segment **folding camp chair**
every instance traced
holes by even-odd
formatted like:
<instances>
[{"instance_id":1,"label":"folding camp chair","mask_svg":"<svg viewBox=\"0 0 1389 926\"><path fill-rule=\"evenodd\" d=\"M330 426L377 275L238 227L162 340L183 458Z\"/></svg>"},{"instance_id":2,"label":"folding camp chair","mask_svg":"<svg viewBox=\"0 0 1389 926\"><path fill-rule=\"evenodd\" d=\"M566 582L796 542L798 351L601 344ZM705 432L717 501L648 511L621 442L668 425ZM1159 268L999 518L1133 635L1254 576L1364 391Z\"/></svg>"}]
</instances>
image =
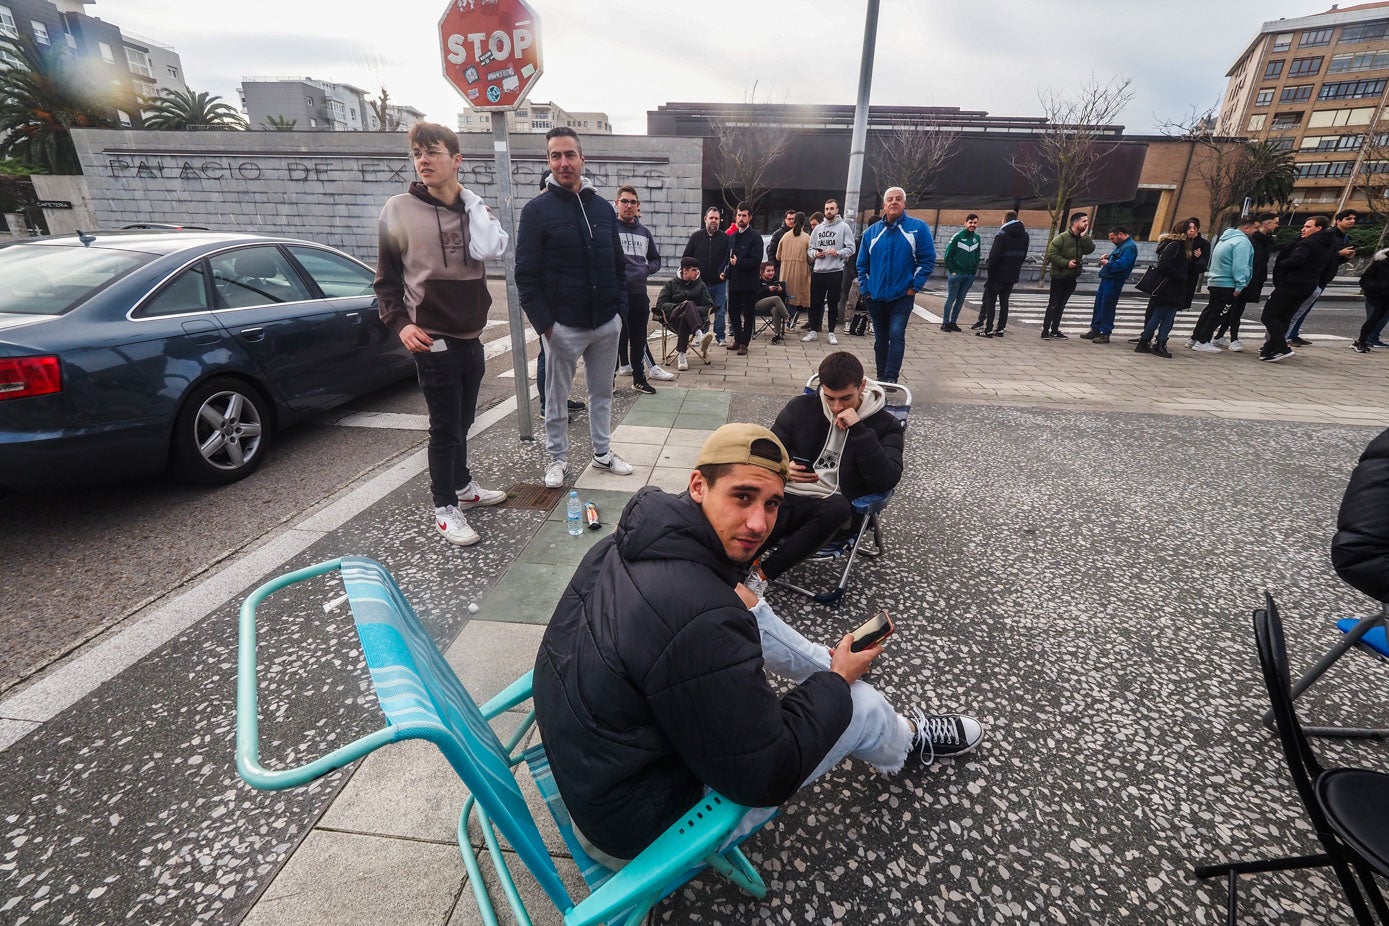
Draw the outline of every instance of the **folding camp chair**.
<instances>
[{"instance_id":1,"label":"folding camp chair","mask_svg":"<svg viewBox=\"0 0 1389 926\"><path fill-rule=\"evenodd\" d=\"M820 593L795 584L783 577L778 577L774 583L812 598L820 603L834 606L839 603L849 585L849 578L857 555L878 556L885 552L881 529L880 516L886 509L894 493L890 491L862 496L851 500L854 513L847 530L832 539L807 560L812 563L845 559L845 564L835 587ZM886 392L885 410L907 426L912 403L912 392L904 385L893 383L878 383ZM810 377L804 388L804 394L815 394L819 387L819 374ZM871 533L874 547L867 548L862 541Z\"/></svg>"},{"instance_id":2,"label":"folding camp chair","mask_svg":"<svg viewBox=\"0 0 1389 926\"><path fill-rule=\"evenodd\" d=\"M244 780L258 789L281 789L303 785L393 742L422 738L437 746L471 792L458 821L458 844L483 921L489 926L499 923L467 831L475 810L500 885L518 924L531 922L507 865L497 834L511 847L570 926L596 923L635 924L658 902L708 866L755 898L765 896L765 884L739 849L724 844L746 809L711 792L618 873L605 868L583 852L557 793L542 746L534 746L517 756L516 750L535 722L533 709L504 746L488 721L531 698L531 674L522 676L482 707L477 706L432 641L395 581L381 564L367 558L351 557L326 561L267 582L250 595L241 608L237 705L237 768ZM340 571L386 726L301 766L271 771L260 765L257 712L256 610L273 592L336 570ZM568 893L528 809L512 769L526 762L591 893L576 905Z\"/></svg>"},{"instance_id":3,"label":"folding camp chair","mask_svg":"<svg viewBox=\"0 0 1389 926\"><path fill-rule=\"evenodd\" d=\"M661 363L667 365L674 363L677 358L677 336L665 312L653 305L652 310L652 316L659 324L659 331L648 336L648 342L658 339L661 341ZM712 364L710 358L694 349L693 343L690 350L706 365ZM709 323L706 317L706 325Z\"/></svg>"}]
</instances>

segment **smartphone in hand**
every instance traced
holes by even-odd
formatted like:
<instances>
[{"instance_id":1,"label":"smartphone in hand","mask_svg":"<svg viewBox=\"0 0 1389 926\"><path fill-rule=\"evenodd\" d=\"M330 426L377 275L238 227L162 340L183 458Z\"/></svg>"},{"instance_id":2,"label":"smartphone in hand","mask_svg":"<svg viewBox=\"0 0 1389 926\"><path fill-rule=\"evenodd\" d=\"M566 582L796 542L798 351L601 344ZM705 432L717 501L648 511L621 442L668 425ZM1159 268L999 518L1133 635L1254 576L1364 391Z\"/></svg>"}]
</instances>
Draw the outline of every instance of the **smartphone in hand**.
<instances>
[{"instance_id":1,"label":"smartphone in hand","mask_svg":"<svg viewBox=\"0 0 1389 926\"><path fill-rule=\"evenodd\" d=\"M852 641L850 645L850 652L860 652L883 641L895 631L895 627L886 609L881 609L861 625L852 631Z\"/></svg>"}]
</instances>

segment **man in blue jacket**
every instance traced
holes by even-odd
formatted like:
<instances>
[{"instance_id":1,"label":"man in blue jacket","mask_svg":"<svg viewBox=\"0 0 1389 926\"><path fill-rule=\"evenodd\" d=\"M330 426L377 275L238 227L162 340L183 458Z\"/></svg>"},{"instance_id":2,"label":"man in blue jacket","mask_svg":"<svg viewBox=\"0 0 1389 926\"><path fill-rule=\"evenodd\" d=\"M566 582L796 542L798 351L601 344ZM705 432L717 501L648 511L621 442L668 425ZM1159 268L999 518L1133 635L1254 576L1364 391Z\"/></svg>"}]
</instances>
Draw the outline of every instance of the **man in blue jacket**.
<instances>
[{"instance_id":1,"label":"man in blue jacket","mask_svg":"<svg viewBox=\"0 0 1389 926\"><path fill-rule=\"evenodd\" d=\"M1216 326L1251 280L1255 253L1252 237L1260 226L1256 216L1246 215L1240 219L1236 228L1227 229L1218 239L1212 251L1209 278L1209 302L1202 312L1193 331L1191 348L1198 352L1218 353L1222 348L1212 343L1212 337Z\"/></svg>"},{"instance_id":2,"label":"man in blue jacket","mask_svg":"<svg viewBox=\"0 0 1389 926\"><path fill-rule=\"evenodd\" d=\"M1099 280L1090 329L1080 336L1099 344L1108 344L1113 328L1118 300L1124 285L1133 270L1137 257L1137 248L1125 227L1117 225L1109 228L1108 237L1115 249L1100 259Z\"/></svg>"},{"instance_id":3,"label":"man in blue jacket","mask_svg":"<svg viewBox=\"0 0 1389 926\"><path fill-rule=\"evenodd\" d=\"M914 295L924 287L934 268L936 257L932 235L926 223L905 214L906 194L902 187L891 187L884 194L882 219L865 232L859 248L857 262L859 286L874 325L876 379L881 382L897 383L905 351L905 332L914 304Z\"/></svg>"},{"instance_id":4,"label":"man in blue jacket","mask_svg":"<svg viewBox=\"0 0 1389 926\"><path fill-rule=\"evenodd\" d=\"M590 406L590 427L594 469L628 476L634 469L610 450L612 387L622 318L628 314L624 256L616 213L583 174L584 159L576 132L559 125L546 134L548 167L551 173L548 192L531 200L522 210L518 226L515 274L522 309L543 341L547 358L546 443L551 459L544 476L546 487L562 487L568 469L567 400L580 356L584 359Z\"/></svg>"}]
</instances>

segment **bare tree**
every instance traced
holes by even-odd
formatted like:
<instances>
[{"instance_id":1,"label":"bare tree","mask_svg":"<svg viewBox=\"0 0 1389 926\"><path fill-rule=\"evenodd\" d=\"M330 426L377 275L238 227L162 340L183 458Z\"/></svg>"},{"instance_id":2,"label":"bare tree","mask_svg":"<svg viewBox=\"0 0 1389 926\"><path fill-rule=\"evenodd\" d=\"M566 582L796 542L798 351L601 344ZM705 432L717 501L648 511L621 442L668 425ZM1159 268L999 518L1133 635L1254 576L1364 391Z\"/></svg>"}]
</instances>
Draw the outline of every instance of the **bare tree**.
<instances>
[{"instance_id":1,"label":"bare tree","mask_svg":"<svg viewBox=\"0 0 1389 926\"><path fill-rule=\"evenodd\" d=\"M1115 77L1101 84L1093 75L1067 96L1056 90L1040 91L1039 97L1046 122L1033 139L1022 145L1013 159L1013 167L1025 180L1034 196L1044 201L1051 221L1048 240L1058 232L1074 199L1092 185L1104 160L1117 146L1118 136L1106 131L1133 97L1130 79Z\"/></svg>"},{"instance_id":2,"label":"bare tree","mask_svg":"<svg viewBox=\"0 0 1389 926\"><path fill-rule=\"evenodd\" d=\"M1369 211L1379 219L1383 226L1375 249L1384 248L1386 239L1389 235L1389 132L1382 121L1372 126L1366 136L1359 170L1354 179L1355 189L1365 198Z\"/></svg>"},{"instance_id":3,"label":"bare tree","mask_svg":"<svg viewBox=\"0 0 1389 926\"><path fill-rule=\"evenodd\" d=\"M389 94L387 88L382 84L377 98L367 98L367 103L376 119L379 131L388 132L395 132L401 128L401 121L389 104Z\"/></svg>"},{"instance_id":4,"label":"bare tree","mask_svg":"<svg viewBox=\"0 0 1389 926\"><path fill-rule=\"evenodd\" d=\"M1184 118L1160 123L1159 130L1163 135L1192 143L1194 149L1192 161L1195 177L1208 193L1209 207L1206 228L1218 234L1224 216L1241 205L1245 194L1240 188L1240 176L1247 151L1242 139L1224 137L1215 133L1218 105L1202 111L1193 108Z\"/></svg>"},{"instance_id":5,"label":"bare tree","mask_svg":"<svg viewBox=\"0 0 1389 926\"><path fill-rule=\"evenodd\" d=\"M885 133L876 136L870 160L879 187L900 186L907 193L907 207L917 206L934 189L941 169L960 149L961 141L958 128L934 122L895 125Z\"/></svg>"},{"instance_id":6,"label":"bare tree","mask_svg":"<svg viewBox=\"0 0 1389 926\"><path fill-rule=\"evenodd\" d=\"M770 190L775 172L790 149L792 138L790 130L767 119L758 119L759 104L756 99L757 87L755 82L747 93L741 106L729 108L709 120L714 149L713 174L720 186L725 204L731 211L739 201L746 201L755 213Z\"/></svg>"}]
</instances>

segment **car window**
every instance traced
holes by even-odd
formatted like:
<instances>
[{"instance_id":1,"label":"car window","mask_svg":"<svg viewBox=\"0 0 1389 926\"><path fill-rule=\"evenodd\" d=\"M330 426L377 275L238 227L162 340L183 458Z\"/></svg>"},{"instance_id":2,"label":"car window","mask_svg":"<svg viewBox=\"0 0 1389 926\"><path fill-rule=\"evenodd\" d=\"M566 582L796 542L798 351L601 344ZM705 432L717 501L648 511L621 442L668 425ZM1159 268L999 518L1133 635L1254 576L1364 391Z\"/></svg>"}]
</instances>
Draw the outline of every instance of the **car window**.
<instances>
[{"instance_id":1,"label":"car window","mask_svg":"<svg viewBox=\"0 0 1389 926\"><path fill-rule=\"evenodd\" d=\"M13 245L0 250L0 313L43 315L61 315L113 282L153 259L156 255L140 252L122 251L91 247Z\"/></svg>"},{"instance_id":2,"label":"car window","mask_svg":"<svg viewBox=\"0 0 1389 926\"><path fill-rule=\"evenodd\" d=\"M308 300L313 298L286 258L273 246L258 246L235 250L210 258L213 283L218 294L219 306L223 308L239 308Z\"/></svg>"},{"instance_id":3,"label":"car window","mask_svg":"<svg viewBox=\"0 0 1389 926\"><path fill-rule=\"evenodd\" d=\"M158 291L138 312L138 317L151 317L209 310L203 266L200 262L176 276Z\"/></svg>"},{"instance_id":4,"label":"car window","mask_svg":"<svg viewBox=\"0 0 1389 926\"><path fill-rule=\"evenodd\" d=\"M373 294L374 272L342 255L316 248L289 246L289 250L328 297L344 297Z\"/></svg>"}]
</instances>

